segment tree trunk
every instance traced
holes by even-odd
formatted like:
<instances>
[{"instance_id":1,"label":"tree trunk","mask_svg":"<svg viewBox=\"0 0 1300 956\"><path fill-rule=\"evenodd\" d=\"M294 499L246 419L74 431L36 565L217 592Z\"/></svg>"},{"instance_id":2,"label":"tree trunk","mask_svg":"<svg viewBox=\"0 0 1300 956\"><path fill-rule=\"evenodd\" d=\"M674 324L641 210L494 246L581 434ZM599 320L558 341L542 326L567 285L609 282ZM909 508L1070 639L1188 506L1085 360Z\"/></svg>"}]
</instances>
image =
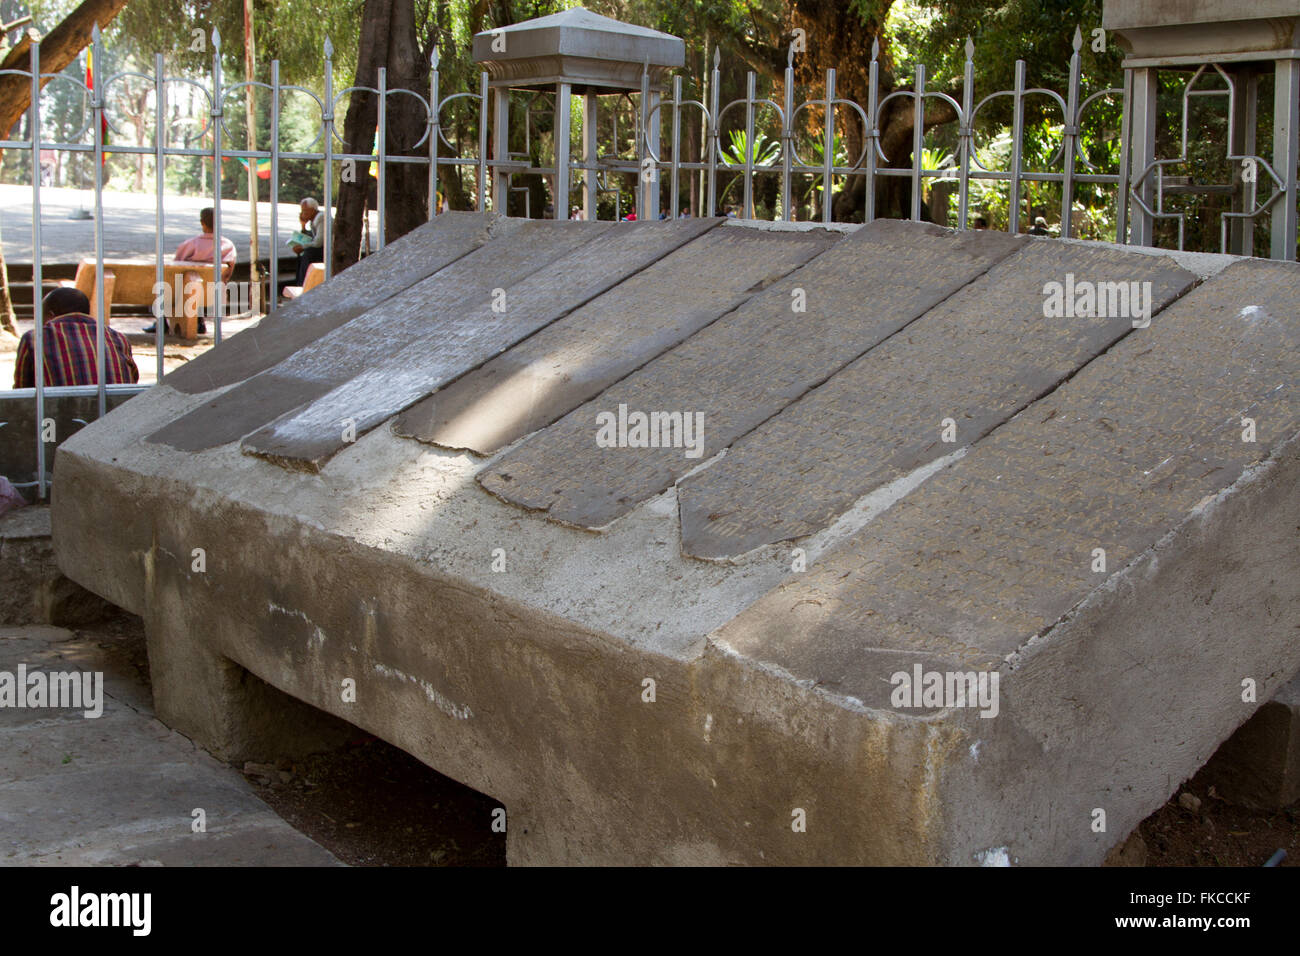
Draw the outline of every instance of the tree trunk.
<instances>
[{"instance_id":1,"label":"tree trunk","mask_svg":"<svg viewBox=\"0 0 1300 956\"><path fill-rule=\"evenodd\" d=\"M429 63L421 51L415 32L414 0L366 0L363 13L355 86L378 87L378 68L387 68L387 89L407 89L423 96L427 93ZM428 170L417 164L391 164L386 170L385 242L392 241L426 221L428 196ZM358 258L370 177L360 162L353 178L340 184L334 232L333 268L336 272L354 263ZM387 152L391 155L410 155L425 129L426 115L422 104L411 96L389 96L387 114ZM374 151L379 102L373 93L358 91L352 94L344 123L345 151L363 156Z\"/></svg>"},{"instance_id":2,"label":"tree trunk","mask_svg":"<svg viewBox=\"0 0 1300 956\"><path fill-rule=\"evenodd\" d=\"M883 39L883 26L891 3L880 3L873 11L876 17L863 21L841 0L795 0L791 9L791 26L806 29L808 55L796 58L797 81L819 91L824 87L826 67L836 67L836 98L856 102L865 112L870 86L871 47L874 39ZM914 118L911 100L904 98L888 103L880 122L880 146L887 158L881 165L898 168L909 166ZM890 177L877 180L876 213L878 217L906 217L910 211L910 180ZM842 106L836 110L849 164L865 163L863 126L857 112ZM859 216L865 208L865 180L855 175L834 199L834 218L843 222ZM957 119L954 111L943 101L927 100L923 124L927 128ZM891 63L882 42L880 57L878 103L896 89ZM816 111L806 111L805 115L817 116ZM857 21L846 26L846 19Z\"/></svg>"},{"instance_id":3,"label":"tree trunk","mask_svg":"<svg viewBox=\"0 0 1300 956\"><path fill-rule=\"evenodd\" d=\"M70 64L91 41L93 25L97 24L103 29L126 4L127 0L85 0L41 40L41 72L47 76L41 83L42 87L49 82L49 75L59 73ZM0 75L0 131L9 132L27 109L30 102L30 79L19 74ZM20 42L0 62L0 70L28 70L30 42Z\"/></svg>"},{"instance_id":4,"label":"tree trunk","mask_svg":"<svg viewBox=\"0 0 1300 956\"><path fill-rule=\"evenodd\" d=\"M91 41L93 26L105 27L125 5L128 0L85 0L41 40L41 73L47 75L41 81L41 87L48 83L52 74L61 73ZM31 77L9 73L0 75L0 128L5 139L31 105ZM5 259L0 247L0 329L16 333ZM27 33L0 61L0 70L30 70L31 37ZM32 157L32 176L40 176L39 157ZM35 289L33 295L39 295L41 290Z\"/></svg>"}]
</instances>

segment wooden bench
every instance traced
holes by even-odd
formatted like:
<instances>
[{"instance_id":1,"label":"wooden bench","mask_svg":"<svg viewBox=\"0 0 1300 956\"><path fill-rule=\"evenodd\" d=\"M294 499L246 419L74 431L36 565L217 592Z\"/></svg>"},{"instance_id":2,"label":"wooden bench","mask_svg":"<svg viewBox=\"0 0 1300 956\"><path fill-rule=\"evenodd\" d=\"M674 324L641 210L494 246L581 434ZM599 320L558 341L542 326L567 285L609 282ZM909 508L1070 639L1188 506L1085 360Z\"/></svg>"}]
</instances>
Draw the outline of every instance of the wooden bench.
<instances>
[{"instance_id":1,"label":"wooden bench","mask_svg":"<svg viewBox=\"0 0 1300 956\"><path fill-rule=\"evenodd\" d=\"M292 299L299 297L325 281L325 268L323 263L312 263L309 267L302 286L289 286L284 288L283 293L285 298Z\"/></svg>"}]
</instances>

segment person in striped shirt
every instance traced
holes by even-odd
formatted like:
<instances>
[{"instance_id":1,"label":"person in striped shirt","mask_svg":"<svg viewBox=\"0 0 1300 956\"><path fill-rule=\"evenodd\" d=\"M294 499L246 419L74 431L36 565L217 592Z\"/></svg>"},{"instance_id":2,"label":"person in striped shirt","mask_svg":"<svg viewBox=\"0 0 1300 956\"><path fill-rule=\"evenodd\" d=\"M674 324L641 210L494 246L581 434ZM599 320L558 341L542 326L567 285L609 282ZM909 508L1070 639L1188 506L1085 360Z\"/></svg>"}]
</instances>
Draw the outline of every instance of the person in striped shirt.
<instances>
[{"instance_id":1,"label":"person in striped shirt","mask_svg":"<svg viewBox=\"0 0 1300 956\"><path fill-rule=\"evenodd\" d=\"M45 386L98 385L96 354L96 320L89 315L91 303L83 293L72 287L60 287L50 292L44 299L43 378ZM135 383L140 378L129 341L121 333L105 327L105 380L107 384ZM14 388L31 388L35 386L35 359L33 345L33 331L26 331L22 337L17 350L14 380Z\"/></svg>"}]
</instances>

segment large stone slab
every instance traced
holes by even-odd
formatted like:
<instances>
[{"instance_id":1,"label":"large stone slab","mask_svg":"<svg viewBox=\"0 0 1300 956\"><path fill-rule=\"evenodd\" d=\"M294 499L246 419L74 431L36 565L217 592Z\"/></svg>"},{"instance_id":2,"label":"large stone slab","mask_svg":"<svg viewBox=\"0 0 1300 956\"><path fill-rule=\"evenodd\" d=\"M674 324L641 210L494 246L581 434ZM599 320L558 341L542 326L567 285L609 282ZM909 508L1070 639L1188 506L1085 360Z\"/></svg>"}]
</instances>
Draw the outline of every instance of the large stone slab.
<instances>
[{"instance_id":1,"label":"large stone slab","mask_svg":"<svg viewBox=\"0 0 1300 956\"><path fill-rule=\"evenodd\" d=\"M676 251L405 412L394 425L398 433L444 447L490 454L554 421L663 352L670 349L826 249L843 235L829 231L764 231L732 228L713 230Z\"/></svg>"},{"instance_id":2,"label":"large stone slab","mask_svg":"<svg viewBox=\"0 0 1300 956\"><path fill-rule=\"evenodd\" d=\"M230 338L201 363L189 362L166 377L169 386L188 393L198 393L233 384L274 366L304 346L446 266L490 240L517 229L520 221L471 213L449 212L435 218L331 279L328 293L305 295L280 307L274 315L241 335Z\"/></svg>"},{"instance_id":3,"label":"large stone slab","mask_svg":"<svg viewBox=\"0 0 1300 956\"><path fill-rule=\"evenodd\" d=\"M382 296L382 285L373 291L368 308L318 336L315 328L299 331L292 353L267 370L214 397L154 436L155 440L192 452L234 441L307 404L379 362L391 359L404 345L435 333L440 321L463 322L468 311L492 299L493 290L517 282L602 234L611 224L496 219L480 217L473 250L388 299ZM405 263L387 248L365 262L391 260L399 273ZM189 364L199 367L211 361L226 362L219 348ZM493 238L481 242L484 229ZM342 434L343 426L337 425L330 430Z\"/></svg>"},{"instance_id":4,"label":"large stone slab","mask_svg":"<svg viewBox=\"0 0 1300 956\"><path fill-rule=\"evenodd\" d=\"M145 617L158 714L173 727L231 757L281 744L330 714L377 735L506 805L512 863L1096 864L1258 708L1241 694L1248 678L1265 701L1299 668L1300 418L1295 404L1300 266L1150 252L1157 275L1177 263L1203 283L1096 355L1104 323L1054 331L1052 348L1013 341L1016 316L985 321L1006 338L1009 360L961 337L948 373L973 386L946 399L992 416L957 452L890 475L815 532L712 562L682 553L681 453L648 483L639 448L604 448L610 463L573 454L572 412L488 460L396 435L397 410L310 471L286 469L231 442L191 452L148 438L204 401L162 385L67 440L59 452L53 515L58 561L67 575ZM861 229L604 391L719 414L725 434L705 437L704 455L739 442L843 374L923 333L944 302L984 274L983 238L887 224ZM592 533L486 492L481 484L524 449L572 490L585 472L596 489L619 488L618 515ZM916 374L862 379L864 404L889 390L900 423L948 385L928 377L922 349L896 352ZM1060 279L1059 267L1099 262L1092 244L1064 243L1029 257L1002 278L1008 290ZM899 699L895 693L918 666L948 687L997 688L986 704L946 696ZM731 324L770 295L805 288L811 307L792 328L775 308L750 324ZM826 332L807 320L817 294L839 296ZM398 354L406 335L377 322L375 354ZM812 431L804 464L817 475L828 446ZM890 461L855 443L863 475ZM949 294L920 303L937 274L951 277ZM688 462L703 477L739 451ZM820 285L797 283L830 259L838 264ZM825 522L825 505L809 494L805 512ZM465 354L460 375L491 363Z\"/></svg>"},{"instance_id":5,"label":"large stone slab","mask_svg":"<svg viewBox=\"0 0 1300 956\"><path fill-rule=\"evenodd\" d=\"M504 250L491 245L482 252L494 256L492 285L485 293L473 293L446 305L414 305L403 313L397 303L380 310L385 335L356 332L356 338L345 343L321 342L286 361L274 374L328 380L334 387L300 409L288 413L243 439L244 452L265 456L285 465L313 470L360 434L562 317L684 243L719 225L721 220L689 219L621 225L607 232L610 223L554 223L564 234L534 237L528 250ZM386 326L410 317L409 333L396 340L410 343L393 350L394 335ZM336 352L350 347L348 363L340 369ZM523 266L533 256L541 258L536 268ZM599 252L588 245L599 237ZM350 325L339 336L354 332Z\"/></svg>"},{"instance_id":6,"label":"large stone slab","mask_svg":"<svg viewBox=\"0 0 1300 956\"><path fill-rule=\"evenodd\" d=\"M1024 241L993 233L954 233L934 226L883 220L872 223L732 313L574 411L545 432L544 438L530 440L483 472L479 480L486 489L512 503L545 512L554 520L589 528L607 525L714 455L1011 254ZM704 421L701 445L689 458L681 447L603 447L597 443L600 415L627 412L676 414Z\"/></svg>"},{"instance_id":7,"label":"large stone slab","mask_svg":"<svg viewBox=\"0 0 1300 956\"><path fill-rule=\"evenodd\" d=\"M941 457L967 447L1058 384L1191 287L1197 277L1166 259L1101 247L1086 248L1054 242L1036 242L997 265L910 325L738 441L723 459L678 484L684 552L703 558L730 558L762 545L803 537L823 529L868 493ZM1111 302L1105 292L1093 315L1054 314L1043 287L1055 282L1063 296L1068 287L1071 305L1098 288L1124 293Z\"/></svg>"}]
</instances>

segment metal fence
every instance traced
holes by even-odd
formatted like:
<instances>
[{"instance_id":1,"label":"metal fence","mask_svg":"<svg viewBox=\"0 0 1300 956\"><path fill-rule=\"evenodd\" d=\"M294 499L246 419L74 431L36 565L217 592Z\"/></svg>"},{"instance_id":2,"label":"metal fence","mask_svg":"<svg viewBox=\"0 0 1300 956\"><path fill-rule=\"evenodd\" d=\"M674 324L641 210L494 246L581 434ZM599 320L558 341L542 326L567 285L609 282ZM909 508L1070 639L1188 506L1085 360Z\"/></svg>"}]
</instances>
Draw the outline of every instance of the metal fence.
<instances>
[{"instance_id":1,"label":"metal fence","mask_svg":"<svg viewBox=\"0 0 1300 956\"><path fill-rule=\"evenodd\" d=\"M65 74L42 74L39 41L31 44L29 71L4 71L25 76L32 86L27 139L0 141L0 149L26 151L31 159L35 389L0 392L0 399L31 398L35 406L36 471L33 481L15 483L48 494L47 443L42 438L47 396L96 395L99 415L106 411L108 393L142 391L146 386L105 385L103 161L106 154L153 156L156 183L155 280L164 283L164 171L168 158L200 156L213 162L214 274L220 277L222 160L270 161L271 244L278 242L278 204L283 160L310 160L324 163L324 260L327 278L332 267L334 171L339 163L376 164L379 248L383 243L389 165L419 163L427 168L429 183L428 217L435 215L439 169L466 166L473 176L473 202L479 210L504 206L515 177L534 175L548 178L556 218L565 218L575 176L592 195L613 176L635 177L640 210L658 210L661 183L666 180L672 217L680 213L683 177L699 176L702 215L716 215L720 178L739 181L743 213L753 216L757 177L777 177L781 219L794 219L793 178L810 176L821 183L820 222L832 222L834 183L863 179L866 222L877 217L876 184L901 177L910 183L910 219L921 220L925 184L948 180L957 193L956 227L969 227L972 183L1005 182L1009 197L1007 230L1021 232L1021 193L1027 183L1060 184L1060 234L1071 235L1077 186L1096 183L1114 191L1115 240L1125 242L1129 236L1129 202L1146 221L1178 215L1164 208L1164 167L1178 159L1156 160L1130 171L1132 83L1085 94L1082 88L1081 35L1076 31L1065 93L1027 86L1025 61L1016 61L1014 87L975 98L974 45L967 40L961 102L942 91L928 89L926 67L917 65L912 88L879 97L879 47L873 45L868 102L861 104L836 96L836 70L826 71L823 96L796 104L792 45L780 101L758 96L756 74L748 73L746 97L722 105L720 58L715 50L708 103L684 98L682 77L674 77L670 97L662 98L643 71L639 102L633 112L635 156L586 156L540 168L509 153L500 141L489 158L490 103L488 73L481 73L478 90L442 95L437 51L432 55L428 96L387 87L386 71L380 68L376 87L335 87L331 44L324 43L324 95L281 81L279 63L272 62L270 83L251 80L226 85L222 73L220 37L215 31L210 84L164 75L163 56L155 54L152 74L130 70L101 76L102 38L97 28L92 38L93 66L89 85ZM43 148L91 154L93 170L98 385L48 388L43 385L41 196L40 155ZM131 79L151 85L156 119L153 145L105 144L108 90ZM41 133L41 87L46 80L79 86L89 105L87 120L73 142L45 142ZM253 87L269 92L271 133L269 149L231 149L226 102ZM1079 134L1087 113L1103 100L1123 104L1118 168L1099 171L1082 152ZM210 149L169 145L166 117L169 87L188 85L206 104ZM347 153L335 116L343 99L360 90L376 95L379 119L374 154ZM1046 97L1060 114L1059 141L1045 168L1025 168L1025 104L1030 97ZM990 168L980 161L975 132L982 111L999 98L1011 98L1010 156L1005 168ZM419 155L387 154L387 104L396 95L417 97L425 110L425 133L413 148ZM279 121L283 96L289 92L309 96L320 110L319 128L307 151L281 150ZM955 112L957 132L952 166L940 169L924 168L925 106L936 99ZM885 156L881 143L882 112L896 99L910 100L912 119L911 159ZM477 156L465 156L447 139L441 116L456 100L466 100L478 117ZM1248 156L1228 143L1229 157L1253 161L1275 182L1274 194L1261 204L1251 189L1249 207L1232 212L1240 222L1270 211L1284 193L1277 173L1259 157ZM796 153L801 117L807 111L822 112L821 162L807 164ZM732 110L744 110L744 162L727 160L719 140ZM844 121L859 123L864 147L851 163L835 162L836 126ZM766 163L756 162L755 145L762 111L770 111L779 129L777 156ZM703 123L701 155L693 161L681 156L682 129L686 121ZM214 341L221 342L223 301L219 282L214 317ZM157 379L163 378L163 322L157 321ZM278 256L270 255L271 310L278 286ZM1195 88L1204 70L1189 82L1185 98L1207 93ZM564 172L564 188L557 189L557 167ZM1228 85L1230 104L1233 78L1219 70ZM666 151L660 147L664 126L668 128Z\"/></svg>"}]
</instances>

